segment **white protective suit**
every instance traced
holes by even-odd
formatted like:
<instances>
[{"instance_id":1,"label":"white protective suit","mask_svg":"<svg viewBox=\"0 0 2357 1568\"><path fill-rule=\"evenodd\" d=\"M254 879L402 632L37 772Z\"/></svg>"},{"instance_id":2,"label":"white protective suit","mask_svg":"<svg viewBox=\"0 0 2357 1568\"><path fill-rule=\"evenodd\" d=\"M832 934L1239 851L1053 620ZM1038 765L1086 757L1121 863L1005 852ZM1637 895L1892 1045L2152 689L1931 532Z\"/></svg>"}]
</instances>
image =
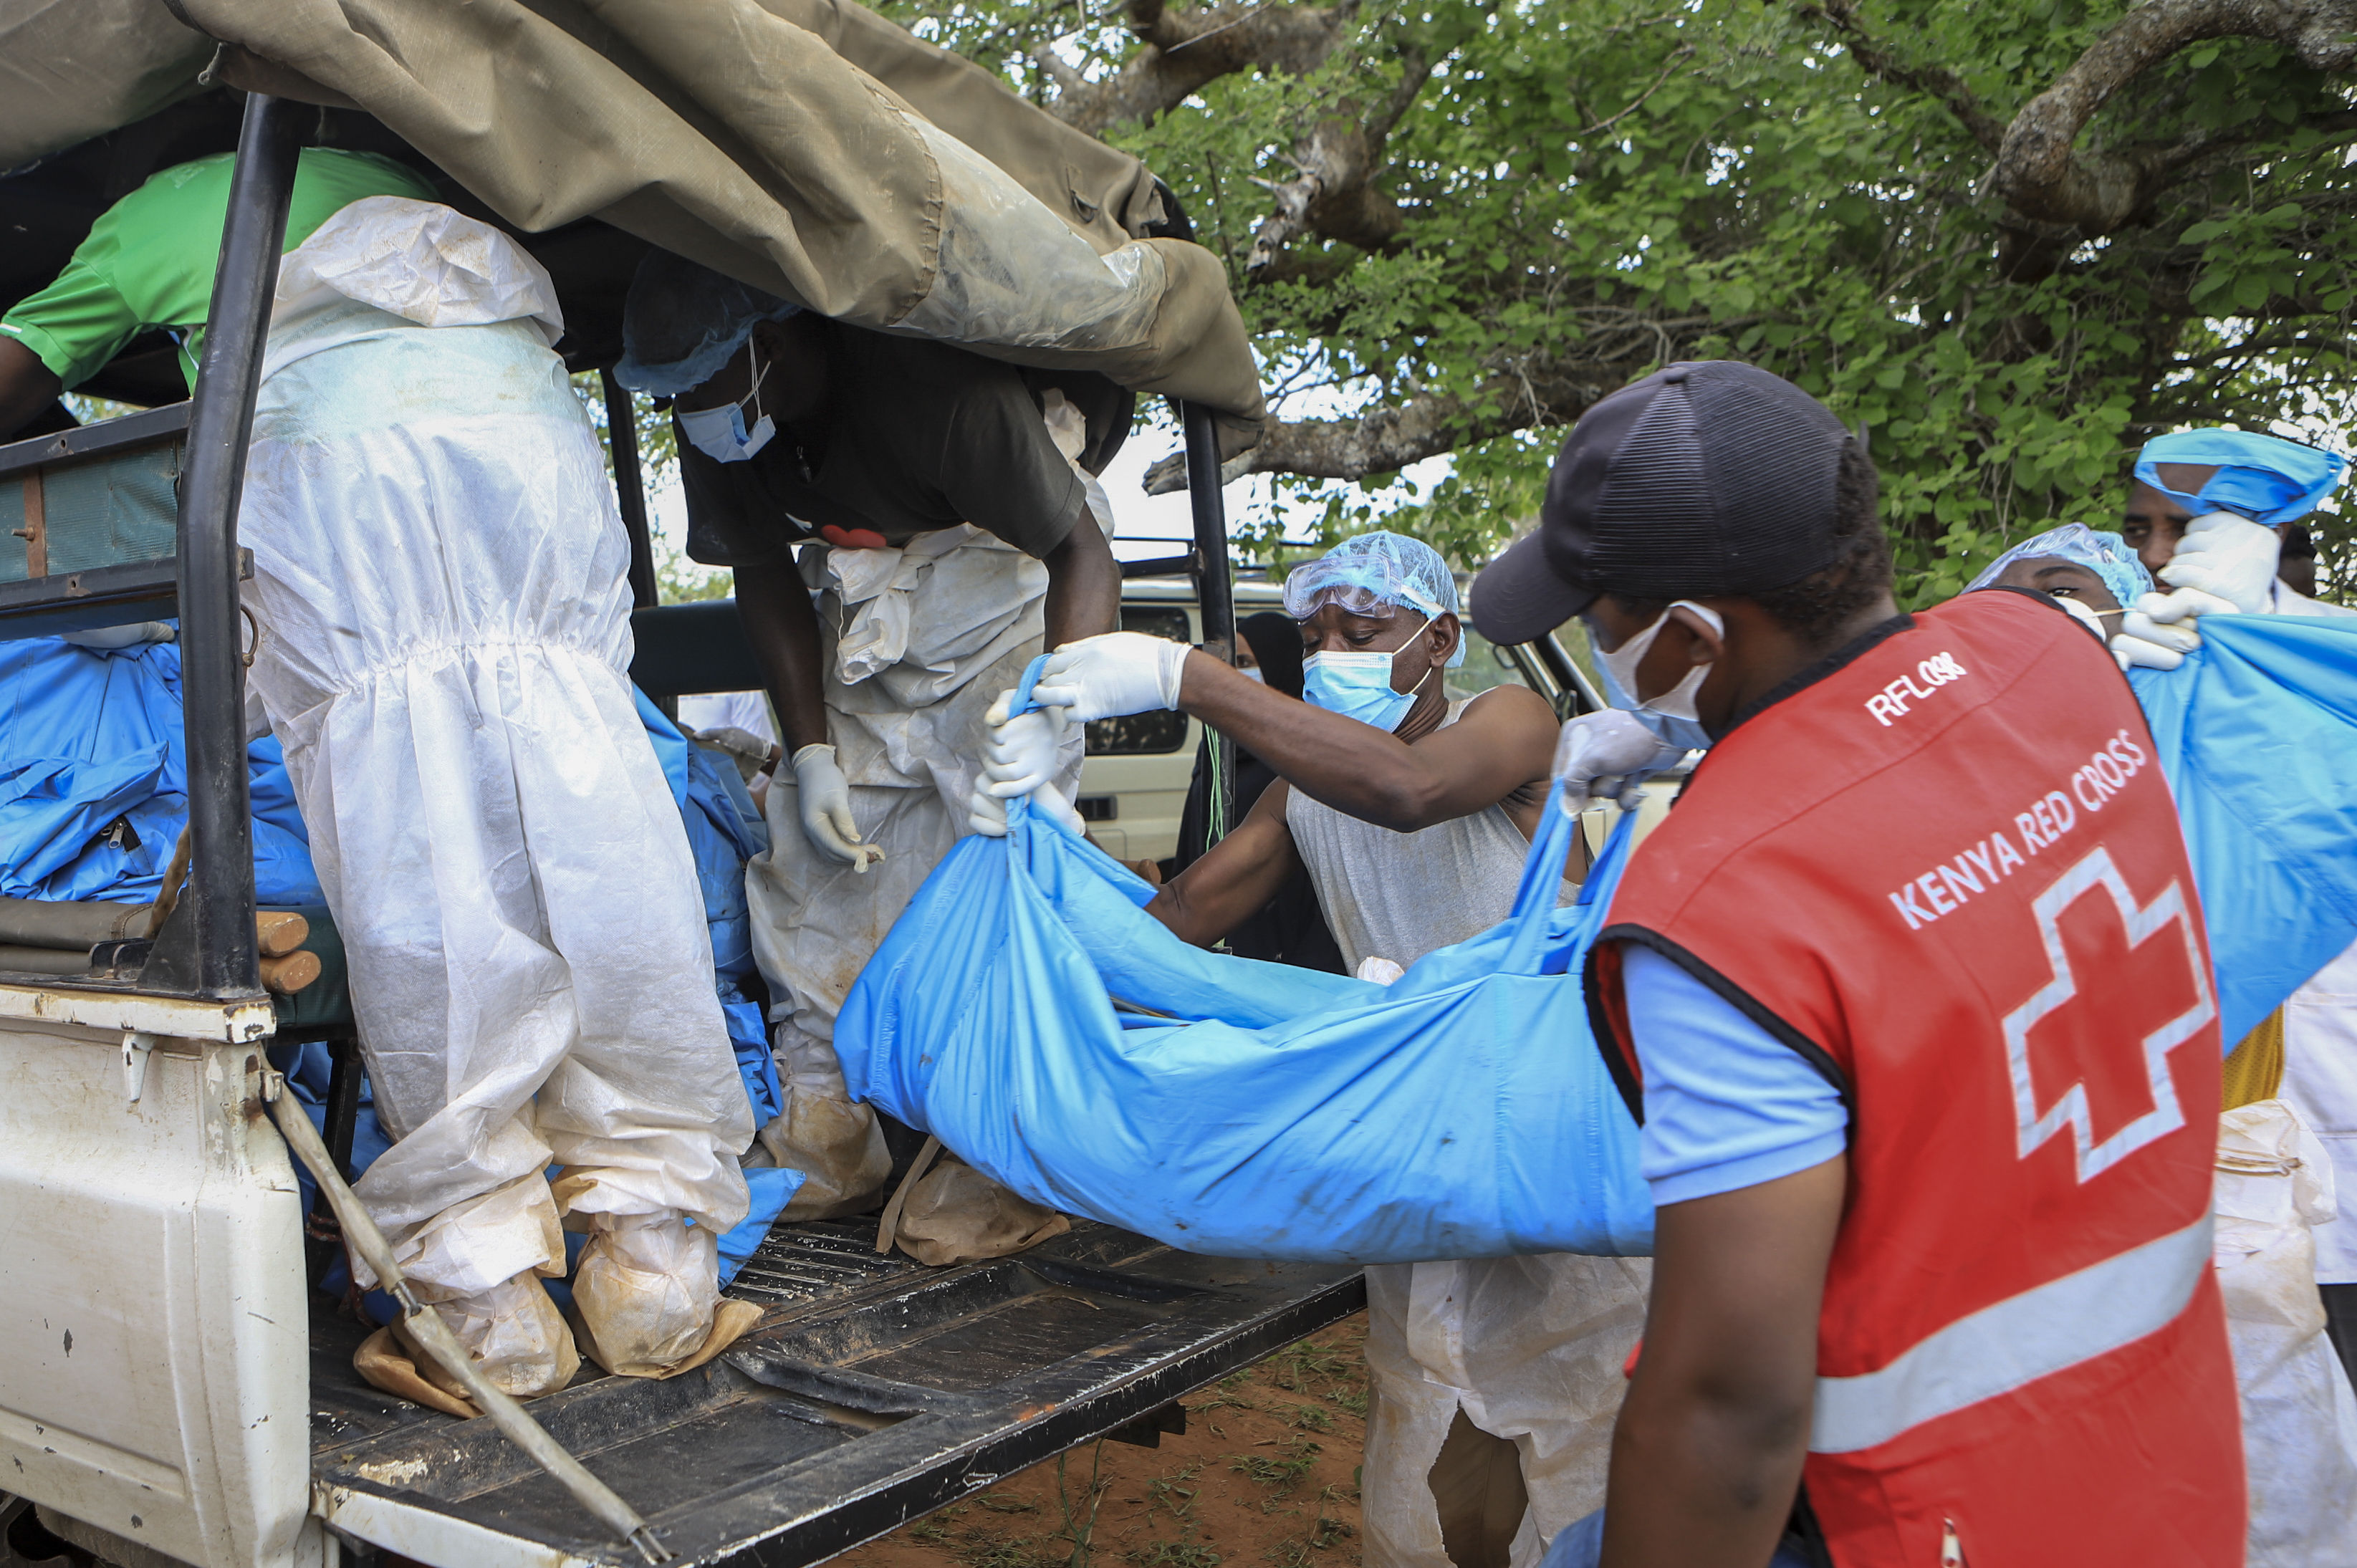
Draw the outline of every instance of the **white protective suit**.
<instances>
[{"instance_id":1,"label":"white protective suit","mask_svg":"<svg viewBox=\"0 0 2357 1568\"><path fill-rule=\"evenodd\" d=\"M818 590L828 730L850 788L854 817L866 842L882 847L887 859L859 873L814 849L801 826L797 787L781 768L767 795L771 849L748 864L748 885L756 959L770 988L783 1113L760 1132L770 1155L809 1177L784 1211L790 1219L863 1213L876 1205L891 1165L873 1109L851 1103L832 1042L835 1017L852 984L912 895L967 828L968 804L986 736L985 711L1042 649L1047 568L1037 560L970 524L920 534L903 549L805 551L804 576ZM1057 782L1070 799L1082 762L1082 736L1073 729ZM1110 511L1092 480L1090 510L1110 533ZM1069 458L1080 449L1077 435L1049 420ZM1036 1226L1050 1216L1021 1206Z\"/></svg>"},{"instance_id":2,"label":"white protective suit","mask_svg":"<svg viewBox=\"0 0 2357 1568\"><path fill-rule=\"evenodd\" d=\"M2349 1568L2357 1563L2357 1398L2325 1333L2325 1312L2315 1287L2310 1227L2335 1230L2334 1167L2287 1101L2277 1098L2241 1107L2222 1114L2217 1164L2213 1252L2237 1377L2249 1488L2249 1568Z\"/></svg>"},{"instance_id":3,"label":"white protective suit","mask_svg":"<svg viewBox=\"0 0 2357 1568\"><path fill-rule=\"evenodd\" d=\"M628 677L627 547L595 437L552 345L562 327L548 274L505 235L440 205L380 196L349 205L284 260L239 526L256 560L248 598L261 628L251 683L284 747L317 869L350 957L353 1003L380 1115L397 1141L358 1185L411 1280L514 1392L554 1386L572 1345L535 1277L564 1272L559 1210L593 1233L576 1289L591 1350L612 1370L660 1371L703 1346L716 1302L714 1238L748 1212L738 1155L752 1140L751 1116L716 996L704 908L683 824L636 712Z\"/></svg>"},{"instance_id":4,"label":"white protective suit","mask_svg":"<svg viewBox=\"0 0 2357 1568\"><path fill-rule=\"evenodd\" d=\"M1535 1568L1558 1531L1602 1506L1613 1429L1625 1391L1624 1365L1642 1329L1651 1273L1650 1260L1552 1255L1370 1266L1367 1358L1374 1391L1366 1436L1362 1485L1367 1568L1451 1568L1429 1477L1459 1412L1480 1432L1512 1442L1518 1452L1527 1506L1509 1546L1512 1568Z\"/></svg>"}]
</instances>

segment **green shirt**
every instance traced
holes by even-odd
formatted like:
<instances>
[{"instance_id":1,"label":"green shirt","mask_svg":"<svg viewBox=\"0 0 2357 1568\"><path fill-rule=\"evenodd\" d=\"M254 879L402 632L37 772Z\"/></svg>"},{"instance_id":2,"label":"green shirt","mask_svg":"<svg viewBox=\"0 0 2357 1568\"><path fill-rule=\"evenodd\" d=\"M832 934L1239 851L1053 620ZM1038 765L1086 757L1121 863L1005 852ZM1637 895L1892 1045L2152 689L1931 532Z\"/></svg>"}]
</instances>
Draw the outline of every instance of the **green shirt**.
<instances>
[{"instance_id":1,"label":"green shirt","mask_svg":"<svg viewBox=\"0 0 2357 1568\"><path fill-rule=\"evenodd\" d=\"M95 374L137 333L156 328L172 331L179 338L181 367L193 392L225 220L235 156L222 153L166 168L102 215L56 281L0 316L0 329L32 349L69 390ZM379 155L305 147L299 157L283 250L291 251L350 202L381 194L434 201L438 194L421 176Z\"/></svg>"}]
</instances>

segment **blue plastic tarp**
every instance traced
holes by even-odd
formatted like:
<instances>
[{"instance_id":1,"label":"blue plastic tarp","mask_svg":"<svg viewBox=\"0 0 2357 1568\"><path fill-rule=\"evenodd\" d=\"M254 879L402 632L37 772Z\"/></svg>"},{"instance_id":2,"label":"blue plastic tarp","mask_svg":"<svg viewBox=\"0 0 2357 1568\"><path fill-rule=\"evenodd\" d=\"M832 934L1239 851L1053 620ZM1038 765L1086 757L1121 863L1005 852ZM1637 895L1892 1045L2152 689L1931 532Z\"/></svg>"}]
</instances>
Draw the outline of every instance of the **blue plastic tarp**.
<instances>
[{"instance_id":1,"label":"blue plastic tarp","mask_svg":"<svg viewBox=\"0 0 2357 1568\"><path fill-rule=\"evenodd\" d=\"M767 826L733 764L687 739L642 692L634 688L639 713L682 812L705 901L719 996L757 1127L782 1113L782 1095L760 1005L745 995L744 983L755 972L745 878L745 862L770 848Z\"/></svg>"},{"instance_id":2,"label":"blue plastic tarp","mask_svg":"<svg viewBox=\"0 0 2357 1568\"><path fill-rule=\"evenodd\" d=\"M2201 619L2202 644L2177 671L2136 670L2130 673L2179 811L2208 928L2224 1042L2229 1050L2328 961L2357 940L2357 621L2342 618L2212 615Z\"/></svg>"},{"instance_id":3,"label":"blue plastic tarp","mask_svg":"<svg viewBox=\"0 0 2357 1568\"><path fill-rule=\"evenodd\" d=\"M0 896L63 901L152 899L158 892L188 811L178 645L149 644L116 650L89 650L48 637L0 643ZM248 746L258 900L270 906L324 902L309 857L307 840L276 741L266 737Z\"/></svg>"},{"instance_id":4,"label":"blue plastic tarp","mask_svg":"<svg viewBox=\"0 0 2357 1568\"><path fill-rule=\"evenodd\" d=\"M1579 971L1629 854L1627 824L1615 835L1572 907L1555 905L1576 820L1550 802L1508 920L1465 943L1427 955L1392 986L1207 952L1185 944L1143 909L1154 890L1079 836L1017 805L1006 838L963 838L922 886L850 992L834 1040L852 1094L941 1139L951 1151L1028 1199L1211 1255L1377 1262L1565 1251L1623 1256L1651 1251L1652 1205L1638 1167L1638 1132L1592 1039Z\"/></svg>"}]
</instances>

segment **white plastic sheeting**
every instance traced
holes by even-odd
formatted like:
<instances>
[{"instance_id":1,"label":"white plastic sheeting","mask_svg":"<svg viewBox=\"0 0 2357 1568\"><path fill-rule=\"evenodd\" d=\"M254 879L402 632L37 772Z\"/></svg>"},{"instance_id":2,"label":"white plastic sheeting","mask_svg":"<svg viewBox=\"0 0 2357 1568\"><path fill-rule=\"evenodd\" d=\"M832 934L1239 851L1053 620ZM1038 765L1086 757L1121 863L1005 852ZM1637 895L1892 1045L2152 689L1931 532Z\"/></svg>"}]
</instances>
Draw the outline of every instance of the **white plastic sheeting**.
<instances>
[{"instance_id":1,"label":"white plastic sheeting","mask_svg":"<svg viewBox=\"0 0 2357 1568\"><path fill-rule=\"evenodd\" d=\"M1361 1484L1368 1563L1382 1568L1452 1568L1428 1477L1458 1410L1480 1430L1515 1443L1529 1504L1511 1547L1511 1568L1534 1568L1557 1532L1602 1505L1613 1428L1625 1390L1624 1364L1642 1328L1652 1271L1651 1260L1549 1255L1373 1266L1366 1269L1370 1319L1366 1352L1372 1391Z\"/></svg>"},{"instance_id":2,"label":"white plastic sheeting","mask_svg":"<svg viewBox=\"0 0 2357 1568\"><path fill-rule=\"evenodd\" d=\"M542 1170L561 1164L553 1206L573 1215L642 1217L726 1230L748 1212L737 1156L752 1140L750 1113L716 999L702 898L678 811L637 715L628 681L627 547L593 434L549 342L560 322L543 272L503 235L433 204L376 198L345 209L287 258L267 379L259 398L240 532L256 557L248 597L263 629L251 682L281 742L350 959L353 1001L381 1118L398 1140L358 1186L418 1282L445 1296L479 1295L500 1281L562 1263ZM709 1301L710 1248L703 1248L682 1297Z\"/></svg>"},{"instance_id":3,"label":"white plastic sheeting","mask_svg":"<svg viewBox=\"0 0 2357 1568\"><path fill-rule=\"evenodd\" d=\"M794 785L780 775L765 802L773 847L747 868L756 956L771 990L784 1112L762 1131L762 1142L778 1162L810 1176L785 1212L790 1219L858 1212L873 1205L889 1168L872 1109L850 1103L833 1047L834 1019L852 983L915 891L963 832L985 737L985 712L1041 649L1047 570L1039 561L968 524L920 535L904 549L828 551L819 603L829 733L850 786L854 816L867 841L884 848L888 858L860 874L815 850L803 836ZM1069 797L1078 777L1082 739L1075 729L1060 784Z\"/></svg>"},{"instance_id":4,"label":"white plastic sheeting","mask_svg":"<svg viewBox=\"0 0 2357 1568\"><path fill-rule=\"evenodd\" d=\"M2310 1227L2335 1219L2333 1171L2319 1140L2304 1127L2290 1104L2280 1098L2237 1108L2221 1117L2213 1247L2240 1391L2250 1503L2247 1560L2252 1568L2347 1568L2357 1563L2357 1397L2324 1332L2325 1316L2316 1285Z\"/></svg>"}]
</instances>

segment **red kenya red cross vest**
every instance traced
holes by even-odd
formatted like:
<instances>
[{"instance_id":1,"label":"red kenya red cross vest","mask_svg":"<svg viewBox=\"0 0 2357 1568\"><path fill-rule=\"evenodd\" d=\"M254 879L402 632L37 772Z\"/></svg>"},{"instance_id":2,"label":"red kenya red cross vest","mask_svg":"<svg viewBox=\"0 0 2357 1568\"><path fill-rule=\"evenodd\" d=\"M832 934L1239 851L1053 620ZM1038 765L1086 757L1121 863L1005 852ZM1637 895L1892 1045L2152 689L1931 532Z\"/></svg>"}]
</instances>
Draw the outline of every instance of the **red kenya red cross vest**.
<instances>
[{"instance_id":1,"label":"red kenya red cross vest","mask_svg":"<svg viewBox=\"0 0 2357 1568\"><path fill-rule=\"evenodd\" d=\"M1631 1073L1618 941L1646 942L1687 967L1842 1085L1851 1112L1848 1192L1824 1294L1806 1492L1838 1568L1938 1568L1950 1529L1972 1568L2227 1568L2243 1563L2245 1512L2236 1389L2211 1259L2210 1200L2222 1056L2204 929L2175 808L2130 688L2085 629L2032 596L1982 592L1904 621L1741 725L1713 751L1621 883L1591 976L1609 1059Z\"/></svg>"}]
</instances>

